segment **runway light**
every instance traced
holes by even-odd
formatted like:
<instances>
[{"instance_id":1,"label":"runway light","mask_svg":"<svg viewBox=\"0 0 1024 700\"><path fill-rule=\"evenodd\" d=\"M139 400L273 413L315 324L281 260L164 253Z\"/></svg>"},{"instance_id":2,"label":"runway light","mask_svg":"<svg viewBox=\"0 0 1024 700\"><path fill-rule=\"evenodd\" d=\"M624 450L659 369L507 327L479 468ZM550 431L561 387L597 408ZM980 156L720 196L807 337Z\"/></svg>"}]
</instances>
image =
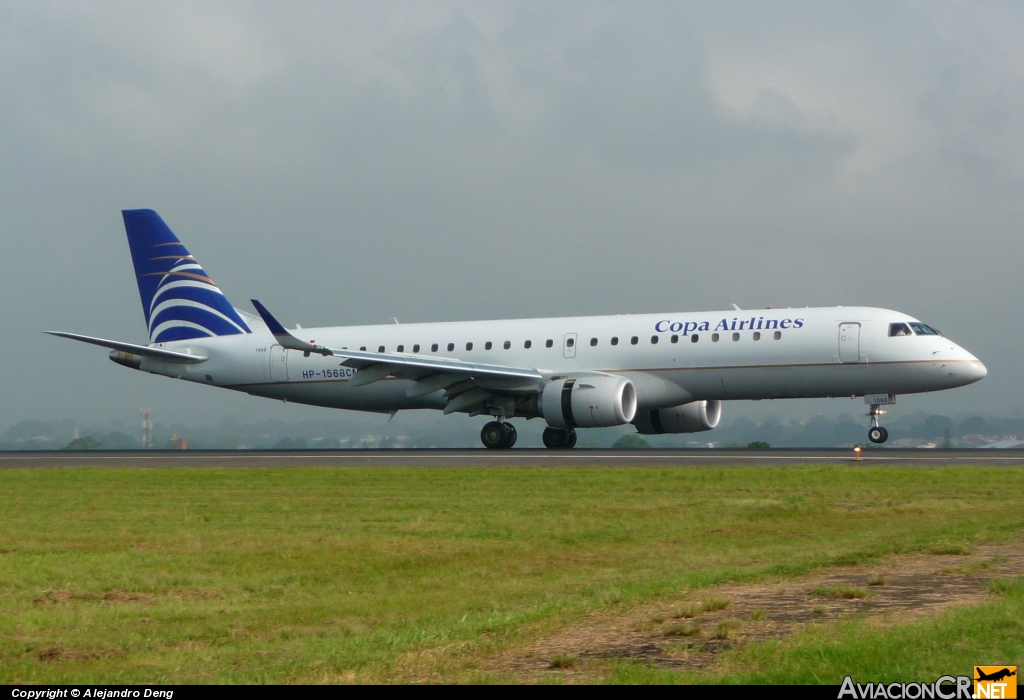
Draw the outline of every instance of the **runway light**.
<instances>
[{"instance_id":1,"label":"runway light","mask_svg":"<svg viewBox=\"0 0 1024 700\"><path fill-rule=\"evenodd\" d=\"M861 459L861 448L860 446L856 446L855 448L854 446L854 457L856 461L860 461Z\"/></svg>"}]
</instances>

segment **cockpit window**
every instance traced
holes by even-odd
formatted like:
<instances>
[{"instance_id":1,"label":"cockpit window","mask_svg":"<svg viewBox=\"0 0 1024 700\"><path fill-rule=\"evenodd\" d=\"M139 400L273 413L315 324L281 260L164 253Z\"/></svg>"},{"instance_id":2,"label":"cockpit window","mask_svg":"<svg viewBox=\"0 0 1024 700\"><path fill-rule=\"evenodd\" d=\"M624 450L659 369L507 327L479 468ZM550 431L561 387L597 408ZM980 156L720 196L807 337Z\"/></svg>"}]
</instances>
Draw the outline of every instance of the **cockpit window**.
<instances>
[{"instance_id":1,"label":"cockpit window","mask_svg":"<svg viewBox=\"0 0 1024 700\"><path fill-rule=\"evenodd\" d=\"M909 324L917 335L936 335L940 337L941 333L935 329L925 324L917 322L913 322Z\"/></svg>"},{"instance_id":2,"label":"cockpit window","mask_svg":"<svg viewBox=\"0 0 1024 700\"><path fill-rule=\"evenodd\" d=\"M903 323L891 323L889 327L889 337L905 336L909 336L913 335L907 324Z\"/></svg>"}]
</instances>

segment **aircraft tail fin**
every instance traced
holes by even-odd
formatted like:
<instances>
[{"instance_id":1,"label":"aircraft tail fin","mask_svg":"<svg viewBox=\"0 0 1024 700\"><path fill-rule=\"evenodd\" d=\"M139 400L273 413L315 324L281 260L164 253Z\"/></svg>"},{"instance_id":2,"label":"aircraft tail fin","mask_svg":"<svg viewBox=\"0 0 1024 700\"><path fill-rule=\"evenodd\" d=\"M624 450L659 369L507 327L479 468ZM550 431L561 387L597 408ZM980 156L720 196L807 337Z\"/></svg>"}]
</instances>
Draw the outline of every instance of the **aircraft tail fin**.
<instances>
[{"instance_id":1,"label":"aircraft tail fin","mask_svg":"<svg viewBox=\"0 0 1024 700\"><path fill-rule=\"evenodd\" d=\"M227 298L155 211L146 209L122 211L125 226L150 339L154 343L253 332L230 303Z\"/></svg>"}]
</instances>

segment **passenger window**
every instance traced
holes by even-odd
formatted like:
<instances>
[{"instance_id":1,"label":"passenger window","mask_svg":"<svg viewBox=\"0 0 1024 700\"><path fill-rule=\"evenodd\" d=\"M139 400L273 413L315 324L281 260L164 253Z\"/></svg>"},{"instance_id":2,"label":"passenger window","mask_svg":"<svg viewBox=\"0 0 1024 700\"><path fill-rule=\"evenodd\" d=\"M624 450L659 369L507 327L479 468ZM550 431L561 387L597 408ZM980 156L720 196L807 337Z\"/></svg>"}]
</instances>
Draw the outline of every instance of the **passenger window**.
<instances>
[{"instance_id":1,"label":"passenger window","mask_svg":"<svg viewBox=\"0 0 1024 700\"><path fill-rule=\"evenodd\" d=\"M566 347L571 348L573 347L575 343L575 339L571 337L566 339Z\"/></svg>"},{"instance_id":2,"label":"passenger window","mask_svg":"<svg viewBox=\"0 0 1024 700\"><path fill-rule=\"evenodd\" d=\"M413 352L415 353L419 353L420 351L420 345L418 344L414 344L413 348Z\"/></svg>"},{"instance_id":3,"label":"passenger window","mask_svg":"<svg viewBox=\"0 0 1024 700\"><path fill-rule=\"evenodd\" d=\"M447 346L447 350L450 352L454 351L454 343L449 343Z\"/></svg>"},{"instance_id":4,"label":"passenger window","mask_svg":"<svg viewBox=\"0 0 1024 700\"><path fill-rule=\"evenodd\" d=\"M594 338L591 338L590 343L591 346L595 346L598 344L598 340L595 336Z\"/></svg>"},{"instance_id":5,"label":"passenger window","mask_svg":"<svg viewBox=\"0 0 1024 700\"><path fill-rule=\"evenodd\" d=\"M776 330L773 335L774 340L780 340L782 336L781 331Z\"/></svg>"},{"instance_id":6,"label":"passenger window","mask_svg":"<svg viewBox=\"0 0 1024 700\"><path fill-rule=\"evenodd\" d=\"M917 322L913 322L909 324L917 335L942 335L937 330L925 324Z\"/></svg>"},{"instance_id":7,"label":"passenger window","mask_svg":"<svg viewBox=\"0 0 1024 700\"><path fill-rule=\"evenodd\" d=\"M404 345L401 344L397 346L397 352L401 353L404 352Z\"/></svg>"},{"instance_id":8,"label":"passenger window","mask_svg":"<svg viewBox=\"0 0 1024 700\"><path fill-rule=\"evenodd\" d=\"M693 334L695 335L691 336L691 342L693 343L697 343L699 340L699 335L697 334Z\"/></svg>"},{"instance_id":9,"label":"passenger window","mask_svg":"<svg viewBox=\"0 0 1024 700\"><path fill-rule=\"evenodd\" d=\"M489 350L492 349L493 346L491 341L487 341L485 344L485 350Z\"/></svg>"},{"instance_id":10,"label":"passenger window","mask_svg":"<svg viewBox=\"0 0 1024 700\"><path fill-rule=\"evenodd\" d=\"M636 336L632 336L630 341L632 345L637 345L638 343L638 337Z\"/></svg>"},{"instance_id":11,"label":"passenger window","mask_svg":"<svg viewBox=\"0 0 1024 700\"><path fill-rule=\"evenodd\" d=\"M378 353L384 353L385 351L385 346L382 345L378 347Z\"/></svg>"},{"instance_id":12,"label":"passenger window","mask_svg":"<svg viewBox=\"0 0 1024 700\"><path fill-rule=\"evenodd\" d=\"M511 342L507 340L505 342L504 340L503 348L507 350L510 349L511 345Z\"/></svg>"},{"instance_id":13,"label":"passenger window","mask_svg":"<svg viewBox=\"0 0 1024 700\"><path fill-rule=\"evenodd\" d=\"M618 342L618 337L612 337L610 342L612 346L617 346Z\"/></svg>"},{"instance_id":14,"label":"passenger window","mask_svg":"<svg viewBox=\"0 0 1024 700\"><path fill-rule=\"evenodd\" d=\"M659 341L659 336L655 335L654 334L651 338L651 344L657 344Z\"/></svg>"},{"instance_id":15,"label":"passenger window","mask_svg":"<svg viewBox=\"0 0 1024 700\"><path fill-rule=\"evenodd\" d=\"M718 342L720 337L718 333L713 333L712 338L712 342Z\"/></svg>"},{"instance_id":16,"label":"passenger window","mask_svg":"<svg viewBox=\"0 0 1024 700\"><path fill-rule=\"evenodd\" d=\"M547 339L545 345L548 349L549 348L553 347L553 340L551 339Z\"/></svg>"},{"instance_id":17,"label":"passenger window","mask_svg":"<svg viewBox=\"0 0 1024 700\"><path fill-rule=\"evenodd\" d=\"M366 351L366 346L361 346L360 349L360 351Z\"/></svg>"},{"instance_id":18,"label":"passenger window","mask_svg":"<svg viewBox=\"0 0 1024 700\"><path fill-rule=\"evenodd\" d=\"M678 335L672 335L670 341L671 339L671 343L675 344L678 343L679 337Z\"/></svg>"},{"instance_id":19,"label":"passenger window","mask_svg":"<svg viewBox=\"0 0 1024 700\"><path fill-rule=\"evenodd\" d=\"M754 332L752 336L752 340L756 341L760 340L761 335L760 332Z\"/></svg>"},{"instance_id":20,"label":"passenger window","mask_svg":"<svg viewBox=\"0 0 1024 700\"><path fill-rule=\"evenodd\" d=\"M740 335L737 331L732 334L732 339L734 342L739 341L740 337Z\"/></svg>"},{"instance_id":21,"label":"passenger window","mask_svg":"<svg viewBox=\"0 0 1024 700\"><path fill-rule=\"evenodd\" d=\"M532 341L527 339L524 343L524 348L529 350L532 346Z\"/></svg>"},{"instance_id":22,"label":"passenger window","mask_svg":"<svg viewBox=\"0 0 1024 700\"><path fill-rule=\"evenodd\" d=\"M438 350L438 343L437 345L436 343L431 345L431 352L437 352Z\"/></svg>"},{"instance_id":23,"label":"passenger window","mask_svg":"<svg viewBox=\"0 0 1024 700\"><path fill-rule=\"evenodd\" d=\"M904 323L891 323L889 327L889 337L900 337L913 335L909 327Z\"/></svg>"},{"instance_id":24,"label":"passenger window","mask_svg":"<svg viewBox=\"0 0 1024 700\"><path fill-rule=\"evenodd\" d=\"M467 351L471 351L473 348L473 343L471 342L467 342L466 345L466 349Z\"/></svg>"}]
</instances>

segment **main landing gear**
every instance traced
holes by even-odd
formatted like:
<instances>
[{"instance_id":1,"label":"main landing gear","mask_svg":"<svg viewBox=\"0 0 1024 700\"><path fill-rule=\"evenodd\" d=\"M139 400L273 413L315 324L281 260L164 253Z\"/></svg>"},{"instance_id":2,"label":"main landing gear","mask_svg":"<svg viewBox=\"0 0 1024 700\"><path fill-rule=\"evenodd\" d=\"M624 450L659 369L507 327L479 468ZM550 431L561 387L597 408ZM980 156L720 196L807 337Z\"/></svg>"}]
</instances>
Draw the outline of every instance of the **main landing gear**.
<instances>
[{"instance_id":1,"label":"main landing gear","mask_svg":"<svg viewBox=\"0 0 1024 700\"><path fill-rule=\"evenodd\" d=\"M507 422L491 421L484 425L481 431L481 440L486 448L491 449L509 449L513 447L517 439L517 432L514 426Z\"/></svg>"},{"instance_id":2,"label":"main landing gear","mask_svg":"<svg viewBox=\"0 0 1024 700\"><path fill-rule=\"evenodd\" d=\"M543 432L542 439L544 446L550 449L571 449L576 445L577 439L577 432L573 429L562 429L547 427Z\"/></svg>"},{"instance_id":3,"label":"main landing gear","mask_svg":"<svg viewBox=\"0 0 1024 700\"><path fill-rule=\"evenodd\" d=\"M871 420L871 426L868 432L868 438L872 443L879 444L886 442L888 438L888 431L883 427L879 426L879 421L878 416L886 412L877 405L871 404L869 410L869 416Z\"/></svg>"},{"instance_id":4,"label":"main landing gear","mask_svg":"<svg viewBox=\"0 0 1024 700\"><path fill-rule=\"evenodd\" d=\"M487 449L510 449L515 445L517 438L517 431L512 424L502 421L491 421L484 425L479 436L483 444ZM543 432L542 440L545 446L550 449L572 449L577 443L577 432L572 429L562 429L547 427Z\"/></svg>"}]
</instances>

